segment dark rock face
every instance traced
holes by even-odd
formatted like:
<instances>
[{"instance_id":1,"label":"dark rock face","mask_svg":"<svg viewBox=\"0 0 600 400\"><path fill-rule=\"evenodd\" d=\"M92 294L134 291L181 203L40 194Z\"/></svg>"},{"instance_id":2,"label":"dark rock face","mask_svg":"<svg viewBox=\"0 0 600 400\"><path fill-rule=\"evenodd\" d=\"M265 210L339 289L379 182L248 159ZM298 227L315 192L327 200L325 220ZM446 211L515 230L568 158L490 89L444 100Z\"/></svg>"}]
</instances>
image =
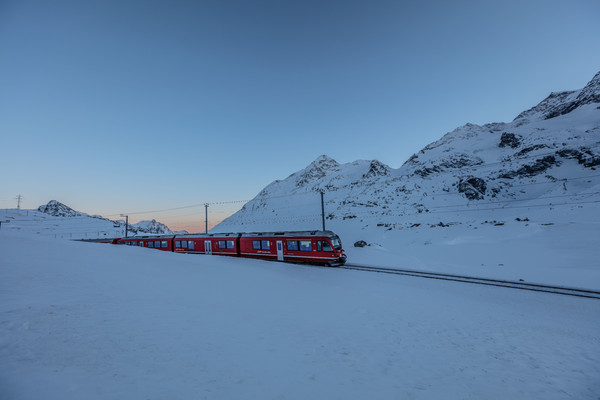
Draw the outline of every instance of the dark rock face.
<instances>
[{"instance_id":1,"label":"dark rock face","mask_svg":"<svg viewBox=\"0 0 600 400\"><path fill-rule=\"evenodd\" d=\"M358 247L361 248L367 246L367 242L363 241L364 240L360 240L354 243L354 247Z\"/></svg>"},{"instance_id":2,"label":"dark rock face","mask_svg":"<svg viewBox=\"0 0 600 400\"><path fill-rule=\"evenodd\" d=\"M516 135L512 133L503 132L501 136L500 142L498 146L502 148L505 147L518 148L521 143L521 136Z\"/></svg>"},{"instance_id":3,"label":"dark rock face","mask_svg":"<svg viewBox=\"0 0 600 400\"><path fill-rule=\"evenodd\" d=\"M549 148L549 146L544 144L535 144L537 145L530 146L522 149L522 150L515 154L515 157L522 157L533 151L535 151L544 148Z\"/></svg>"},{"instance_id":4,"label":"dark rock face","mask_svg":"<svg viewBox=\"0 0 600 400\"><path fill-rule=\"evenodd\" d=\"M428 167L424 167L420 169L414 171L415 174L420 176L424 178L431 174L441 172L445 170L452 169L458 169L470 166L474 166L478 165L483 164L483 160L477 157L471 157L464 153L457 153L439 163L439 164Z\"/></svg>"},{"instance_id":5,"label":"dark rock face","mask_svg":"<svg viewBox=\"0 0 600 400\"><path fill-rule=\"evenodd\" d=\"M557 156L568 159L577 159L579 164L581 164L585 167L589 168L594 167L600 165L600 155L595 154L588 148L583 147L579 149L565 149L557 151L556 154Z\"/></svg>"},{"instance_id":6,"label":"dark rock face","mask_svg":"<svg viewBox=\"0 0 600 400\"><path fill-rule=\"evenodd\" d=\"M525 165L517 170L507 172L499 176L499 178L512 179L516 177L531 177L540 174L544 172L551 167L555 165L559 165L561 163L556 160L554 156L547 156L542 158L538 159L532 164Z\"/></svg>"},{"instance_id":7,"label":"dark rock face","mask_svg":"<svg viewBox=\"0 0 600 400\"><path fill-rule=\"evenodd\" d=\"M483 199L486 191L487 186L485 180L480 178L470 176L472 177L461 178L458 185L458 191L463 194L470 200L478 200Z\"/></svg>"}]
</instances>

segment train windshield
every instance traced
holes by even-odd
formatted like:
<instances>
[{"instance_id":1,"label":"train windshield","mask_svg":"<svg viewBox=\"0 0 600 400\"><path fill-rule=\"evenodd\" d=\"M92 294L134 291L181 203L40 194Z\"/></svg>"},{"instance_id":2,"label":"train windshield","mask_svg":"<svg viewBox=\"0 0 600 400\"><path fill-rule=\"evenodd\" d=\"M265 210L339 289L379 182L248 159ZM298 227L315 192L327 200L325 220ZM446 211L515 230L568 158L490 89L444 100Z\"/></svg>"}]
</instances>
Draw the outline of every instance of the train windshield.
<instances>
[{"instance_id":1,"label":"train windshield","mask_svg":"<svg viewBox=\"0 0 600 400\"><path fill-rule=\"evenodd\" d=\"M342 248L342 246L341 241L337 235L335 236L330 238L331 242L336 250L341 250Z\"/></svg>"}]
</instances>

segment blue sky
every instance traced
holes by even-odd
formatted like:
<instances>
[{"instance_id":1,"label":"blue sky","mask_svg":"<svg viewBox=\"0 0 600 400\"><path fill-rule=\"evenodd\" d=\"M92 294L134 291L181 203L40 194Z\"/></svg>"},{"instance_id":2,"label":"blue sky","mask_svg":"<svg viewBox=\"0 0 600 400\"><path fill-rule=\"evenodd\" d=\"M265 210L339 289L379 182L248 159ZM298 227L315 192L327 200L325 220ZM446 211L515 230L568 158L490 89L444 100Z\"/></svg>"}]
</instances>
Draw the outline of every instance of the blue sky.
<instances>
[{"instance_id":1,"label":"blue sky","mask_svg":"<svg viewBox=\"0 0 600 400\"><path fill-rule=\"evenodd\" d=\"M377 159L395 168L424 146L463 124L509 121L554 91L582 88L600 69L600 1L453 1L48 1L2 0L0 8L0 208L15 207L17 193L24 196L23 207L34 208L54 198L84 212L111 215L129 212L133 220L155 218L177 228L204 227L203 206L148 214L134 212L175 208L189 205L251 198L273 180L283 179L324 153L343 163L361 159ZM217 222L239 205L212 207L211 221Z\"/></svg>"}]
</instances>

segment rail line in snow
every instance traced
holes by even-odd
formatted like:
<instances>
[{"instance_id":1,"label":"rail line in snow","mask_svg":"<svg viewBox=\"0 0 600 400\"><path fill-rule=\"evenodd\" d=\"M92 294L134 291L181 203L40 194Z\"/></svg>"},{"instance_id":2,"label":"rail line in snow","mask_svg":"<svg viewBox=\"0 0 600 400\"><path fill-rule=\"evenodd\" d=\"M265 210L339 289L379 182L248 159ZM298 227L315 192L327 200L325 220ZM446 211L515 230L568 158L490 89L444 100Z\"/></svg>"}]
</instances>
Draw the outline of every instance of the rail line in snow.
<instances>
[{"instance_id":1,"label":"rail line in snow","mask_svg":"<svg viewBox=\"0 0 600 400\"><path fill-rule=\"evenodd\" d=\"M400 275L431 279L451 281L475 284L524 290L564 295L579 297L596 299L600 300L600 291L573 288L561 286L554 286L523 282L474 277L440 273L416 271L416 270L399 269L380 267L372 267L353 264L347 264L338 268L344 269Z\"/></svg>"}]
</instances>

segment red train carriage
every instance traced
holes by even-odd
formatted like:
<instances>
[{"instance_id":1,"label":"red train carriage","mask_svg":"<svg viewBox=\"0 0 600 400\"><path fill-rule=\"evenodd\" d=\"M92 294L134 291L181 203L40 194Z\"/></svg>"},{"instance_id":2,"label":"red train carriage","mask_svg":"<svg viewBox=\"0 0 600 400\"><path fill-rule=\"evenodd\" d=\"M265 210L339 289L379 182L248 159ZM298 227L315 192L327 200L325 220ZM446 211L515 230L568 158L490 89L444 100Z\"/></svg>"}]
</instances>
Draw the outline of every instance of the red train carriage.
<instances>
[{"instance_id":1,"label":"red train carriage","mask_svg":"<svg viewBox=\"0 0 600 400\"><path fill-rule=\"evenodd\" d=\"M180 253L235 256L293 262L303 262L330 265L343 265L346 259L339 236L330 231L296 231L292 232L272 232L238 233L170 235L134 237L119 239L119 243L127 245L144 247Z\"/></svg>"},{"instance_id":2,"label":"red train carriage","mask_svg":"<svg viewBox=\"0 0 600 400\"><path fill-rule=\"evenodd\" d=\"M239 238L240 234L234 233L227 233L223 234L196 234L178 235L174 237L174 252L180 252L198 254L239 256Z\"/></svg>"},{"instance_id":3,"label":"red train carriage","mask_svg":"<svg viewBox=\"0 0 600 400\"><path fill-rule=\"evenodd\" d=\"M346 259L339 236L330 231L302 231L298 232L281 232L245 233L240 235L240 256L245 257L266 259L282 261L315 263L331 265L343 265Z\"/></svg>"},{"instance_id":4,"label":"red train carriage","mask_svg":"<svg viewBox=\"0 0 600 400\"><path fill-rule=\"evenodd\" d=\"M146 236L136 237L120 238L120 244L158 249L159 250L169 251L173 251L173 240L174 236L172 235L167 236L163 235L159 235L155 236Z\"/></svg>"}]
</instances>

